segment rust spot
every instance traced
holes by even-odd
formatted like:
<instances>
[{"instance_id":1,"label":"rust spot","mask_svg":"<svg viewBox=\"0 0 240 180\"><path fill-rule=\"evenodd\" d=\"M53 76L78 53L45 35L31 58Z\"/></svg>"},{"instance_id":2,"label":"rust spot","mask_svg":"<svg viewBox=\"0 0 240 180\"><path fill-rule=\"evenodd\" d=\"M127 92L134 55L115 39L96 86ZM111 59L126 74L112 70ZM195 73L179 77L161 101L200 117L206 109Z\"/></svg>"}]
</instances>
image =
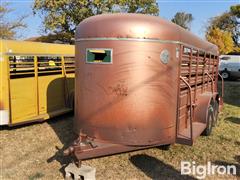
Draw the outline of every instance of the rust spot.
<instances>
[{"instance_id":1,"label":"rust spot","mask_svg":"<svg viewBox=\"0 0 240 180\"><path fill-rule=\"evenodd\" d=\"M116 95L117 96L127 96L128 94L128 87L127 87L122 83L118 83L118 84L114 86L110 86L109 88L111 91L111 93Z\"/></svg>"}]
</instances>

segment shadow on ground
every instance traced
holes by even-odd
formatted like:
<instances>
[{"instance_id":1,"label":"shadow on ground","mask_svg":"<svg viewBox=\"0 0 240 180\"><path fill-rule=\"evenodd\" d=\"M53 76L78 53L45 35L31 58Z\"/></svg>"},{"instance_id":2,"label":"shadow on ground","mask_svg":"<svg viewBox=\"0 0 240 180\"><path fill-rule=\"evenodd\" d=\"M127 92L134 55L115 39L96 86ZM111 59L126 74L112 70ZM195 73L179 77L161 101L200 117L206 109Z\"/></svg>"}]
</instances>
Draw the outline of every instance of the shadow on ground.
<instances>
[{"instance_id":1,"label":"shadow on ground","mask_svg":"<svg viewBox=\"0 0 240 180\"><path fill-rule=\"evenodd\" d=\"M135 155L131 157L130 158L131 163L135 166L140 170L146 174L149 178L154 179L179 179L196 180L193 177L185 175L184 176L177 170L171 166L165 163L154 157L149 156L144 154L138 154L140 155Z\"/></svg>"},{"instance_id":2,"label":"shadow on ground","mask_svg":"<svg viewBox=\"0 0 240 180\"><path fill-rule=\"evenodd\" d=\"M57 161L61 164L62 168L58 170L63 174L64 177L65 173L64 170L67 165L71 162L71 159L68 157L63 156L63 151L70 146L74 139L76 138L74 133L73 130L73 113L68 113L70 114L62 115L60 119L57 117L50 120L52 121L48 121L48 123L52 128L55 132L59 139L63 145L62 149L56 146L56 152L52 156L47 159L47 162L50 163L54 161L55 160Z\"/></svg>"},{"instance_id":3,"label":"shadow on ground","mask_svg":"<svg viewBox=\"0 0 240 180\"><path fill-rule=\"evenodd\" d=\"M226 167L226 166L230 165L228 166L234 165L236 168L236 176L239 177L240 177L240 156L235 156L235 158L234 159L238 162L236 163L231 163L224 161L215 161L214 164L218 165L222 165Z\"/></svg>"},{"instance_id":4,"label":"shadow on ground","mask_svg":"<svg viewBox=\"0 0 240 180\"><path fill-rule=\"evenodd\" d=\"M224 119L227 121L229 121L233 123L240 124L240 117L228 117Z\"/></svg>"}]
</instances>

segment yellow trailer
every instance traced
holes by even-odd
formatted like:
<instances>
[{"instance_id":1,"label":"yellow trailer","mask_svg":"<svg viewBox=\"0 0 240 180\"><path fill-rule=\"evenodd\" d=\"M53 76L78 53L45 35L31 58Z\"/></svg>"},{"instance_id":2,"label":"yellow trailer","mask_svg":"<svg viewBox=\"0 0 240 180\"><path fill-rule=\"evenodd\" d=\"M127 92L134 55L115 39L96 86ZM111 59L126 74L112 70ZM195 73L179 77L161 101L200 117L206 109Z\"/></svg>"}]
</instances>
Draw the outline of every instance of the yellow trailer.
<instances>
[{"instance_id":1,"label":"yellow trailer","mask_svg":"<svg viewBox=\"0 0 240 180\"><path fill-rule=\"evenodd\" d=\"M73 109L74 91L74 75L75 71L74 50L74 46L70 45L56 44L6 40L1 40L0 43L0 119L0 125L14 125L37 121L42 121L64 113L69 112Z\"/></svg>"}]
</instances>

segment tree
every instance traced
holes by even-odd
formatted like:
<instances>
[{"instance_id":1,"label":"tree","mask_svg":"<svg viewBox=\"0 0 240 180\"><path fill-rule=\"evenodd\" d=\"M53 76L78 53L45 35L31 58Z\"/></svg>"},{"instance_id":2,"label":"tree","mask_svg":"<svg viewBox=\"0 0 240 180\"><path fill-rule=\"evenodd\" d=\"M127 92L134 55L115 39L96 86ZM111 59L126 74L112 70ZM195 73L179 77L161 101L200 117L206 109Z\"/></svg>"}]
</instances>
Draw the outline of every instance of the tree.
<instances>
[{"instance_id":1,"label":"tree","mask_svg":"<svg viewBox=\"0 0 240 180\"><path fill-rule=\"evenodd\" d=\"M114 7L118 6L119 10L115 11L116 12L131 13L135 13L148 14L158 16L159 14L159 10L158 5L156 1L157 0L115 0L114 5Z\"/></svg>"},{"instance_id":2,"label":"tree","mask_svg":"<svg viewBox=\"0 0 240 180\"><path fill-rule=\"evenodd\" d=\"M234 46L237 48L238 47L240 47L240 5L235 5L237 6L231 6L229 11L222 14L222 15L211 18L208 25L206 35L211 29L218 28L221 30L226 31L231 33L231 36L234 42Z\"/></svg>"},{"instance_id":3,"label":"tree","mask_svg":"<svg viewBox=\"0 0 240 180\"><path fill-rule=\"evenodd\" d=\"M173 17L171 21L176 24L184 28L185 29L190 30L190 25L193 20L193 18L192 14L190 14L183 12L177 12L174 17Z\"/></svg>"},{"instance_id":4,"label":"tree","mask_svg":"<svg viewBox=\"0 0 240 180\"><path fill-rule=\"evenodd\" d=\"M1 18L0 25L0 38L3 39L15 39L16 37L16 30L20 28L26 28L26 24L22 21L26 18L26 16L22 16L17 19L18 20L12 21L8 21L6 17L8 13L12 12L14 10L8 8L8 4L5 3L0 5L0 20Z\"/></svg>"},{"instance_id":5,"label":"tree","mask_svg":"<svg viewBox=\"0 0 240 180\"><path fill-rule=\"evenodd\" d=\"M43 21L45 33L50 33L52 38L55 33L57 38L68 37L63 39L57 39L66 42L71 42L71 37L73 39L76 27L80 22L86 18L94 15L101 14L109 12L124 12L126 13L131 12L155 15L159 15L159 10L157 5L156 0L95 0L58 0L60 1L54 0L35 0L33 9L34 13L39 13L44 16L44 21ZM63 36L60 35L63 34Z\"/></svg>"},{"instance_id":6,"label":"tree","mask_svg":"<svg viewBox=\"0 0 240 180\"><path fill-rule=\"evenodd\" d=\"M238 18L240 18L240 3L239 5L231 6L230 9L231 14L237 17Z\"/></svg>"},{"instance_id":7,"label":"tree","mask_svg":"<svg viewBox=\"0 0 240 180\"><path fill-rule=\"evenodd\" d=\"M212 43L218 46L220 54L228 54L230 52L234 51L234 43L230 32L220 30L219 28L212 28L206 35L207 40Z\"/></svg>"},{"instance_id":8,"label":"tree","mask_svg":"<svg viewBox=\"0 0 240 180\"><path fill-rule=\"evenodd\" d=\"M74 44L74 41L72 35L70 33L56 32L57 33L52 34L54 33L50 33L47 35L43 35L39 37L37 37L34 41L50 43L55 43L57 41L61 41L63 43L67 43Z\"/></svg>"}]
</instances>

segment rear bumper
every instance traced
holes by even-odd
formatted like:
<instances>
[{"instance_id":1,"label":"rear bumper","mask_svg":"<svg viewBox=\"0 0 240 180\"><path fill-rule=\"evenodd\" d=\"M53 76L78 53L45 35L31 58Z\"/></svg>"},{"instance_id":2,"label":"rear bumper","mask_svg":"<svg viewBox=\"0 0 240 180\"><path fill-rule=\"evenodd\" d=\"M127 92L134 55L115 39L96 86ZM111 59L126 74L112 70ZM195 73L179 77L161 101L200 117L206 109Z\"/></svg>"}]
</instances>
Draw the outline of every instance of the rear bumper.
<instances>
[{"instance_id":1,"label":"rear bumper","mask_svg":"<svg viewBox=\"0 0 240 180\"><path fill-rule=\"evenodd\" d=\"M162 139L162 141L157 144L152 145L132 146L120 144L114 144L109 142L90 139L87 138L83 140L79 140L82 138L78 138L69 148L64 151L64 156L73 155L75 156L77 160L84 160L99 157L110 155L127 152L132 151L149 148L164 145L170 144L174 144L176 139L172 139L170 142L169 139Z\"/></svg>"}]
</instances>

